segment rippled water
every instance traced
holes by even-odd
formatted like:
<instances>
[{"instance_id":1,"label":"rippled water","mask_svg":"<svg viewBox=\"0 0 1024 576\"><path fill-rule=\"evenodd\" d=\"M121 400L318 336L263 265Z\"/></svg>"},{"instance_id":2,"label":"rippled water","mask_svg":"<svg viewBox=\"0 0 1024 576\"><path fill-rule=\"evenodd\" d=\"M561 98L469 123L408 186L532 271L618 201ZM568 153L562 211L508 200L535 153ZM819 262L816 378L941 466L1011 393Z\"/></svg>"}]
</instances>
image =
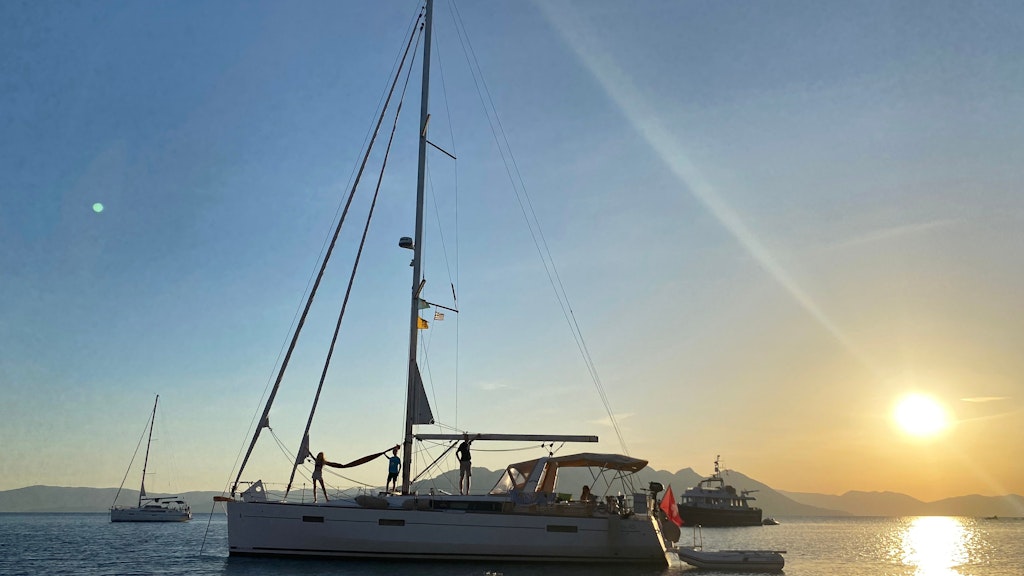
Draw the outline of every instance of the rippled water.
<instances>
[{"instance_id":1,"label":"rippled water","mask_svg":"<svg viewBox=\"0 0 1024 576\"><path fill-rule=\"evenodd\" d=\"M188 524L110 523L107 514L0 514L0 574L161 575L392 575L396 574L478 576L500 573L506 576L534 575L603 576L690 576L731 573L702 571L685 565L669 568L648 567L539 565L496 562L446 563L228 558L224 515L198 515ZM780 518L781 526L705 529L699 535L683 528L683 545L702 535L705 549L786 549L785 574L792 576L843 575L858 576L1019 576L1024 573L1024 520L1010 519L991 520L945 517L920 517L912 518Z\"/></svg>"},{"instance_id":2,"label":"rippled water","mask_svg":"<svg viewBox=\"0 0 1024 576\"><path fill-rule=\"evenodd\" d=\"M703 530L705 549L745 548L786 550L786 575L823 575L827 574L905 576L1021 576L1024 572L1024 519L989 520L957 517L910 517L906 518L798 518L780 519L783 523L778 526ZM689 544L694 536L684 528L682 544Z\"/></svg>"}]
</instances>

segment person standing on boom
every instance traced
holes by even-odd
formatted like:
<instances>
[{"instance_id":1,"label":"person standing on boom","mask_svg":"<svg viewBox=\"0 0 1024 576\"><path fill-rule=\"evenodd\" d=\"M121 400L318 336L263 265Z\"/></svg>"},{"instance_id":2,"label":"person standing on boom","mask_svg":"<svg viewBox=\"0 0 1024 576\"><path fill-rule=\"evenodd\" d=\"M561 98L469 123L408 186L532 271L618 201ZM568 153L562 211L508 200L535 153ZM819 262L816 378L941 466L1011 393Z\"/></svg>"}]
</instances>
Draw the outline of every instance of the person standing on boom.
<instances>
[{"instance_id":1,"label":"person standing on boom","mask_svg":"<svg viewBox=\"0 0 1024 576\"><path fill-rule=\"evenodd\" d=\"M470 446L472 441L479 438L481 434L477 434L473 439L470 439L468 433L464 433L464 438L457 450L457 457L460 462L460 494L469 496L471 483L471 457Z\"/></svg>"}]
</instances>

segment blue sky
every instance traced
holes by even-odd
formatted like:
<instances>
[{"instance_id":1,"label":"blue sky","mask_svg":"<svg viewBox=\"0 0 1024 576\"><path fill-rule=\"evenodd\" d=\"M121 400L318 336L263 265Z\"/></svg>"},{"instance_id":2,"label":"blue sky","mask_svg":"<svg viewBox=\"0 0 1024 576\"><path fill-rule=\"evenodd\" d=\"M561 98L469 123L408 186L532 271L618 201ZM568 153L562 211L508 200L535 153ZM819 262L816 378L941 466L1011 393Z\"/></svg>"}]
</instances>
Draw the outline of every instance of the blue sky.
<instances>
[{"instance_id":1,"label":"blue sky","mask_svg":"<svg viewBox=\"0 0 1024 576\"><path fill-rule=\"evenodd\" d=\"M840 493L849 489L902 491L926 499L973 493L1024 493L1024 467L1005 455L1020 452L1024 257L1024 67L1024 12L1013 2L573 2L458 4L552 255L631 452L660 469L708 471L716 453L730 466L781 489ZM34 484L108 486L118 484L156 392L162 395L160 452L173 462L174 489L216 489L226 482L349 181L417 3L247 2L0 3L0 421L0 490ZM542 269L466 68L447 1L438 4L431 139L457 153L457 164L432 153L427 246L436 255L427 265L428 299L451 303L449 284L457 284L461 314L429 329L431 391L442 420L463 430L599 434L602 450L621 451ZM395 242L412 231L417 93L408 101L329 385L313 429L313 444L341 461L393 445L401 435L409 257ZM271 418L275 434L296 449L351 252L328 279L326 296ZM938 438L913 439L895 430L889 414L898 397L911 390L931 394L949 410L956 424ZM251 475L286 477L277 447L263 439ZM480 445L475 462L497 469L509 456ZM357 479L380 483L371 469Z\"/></svg>"}]
</instances>

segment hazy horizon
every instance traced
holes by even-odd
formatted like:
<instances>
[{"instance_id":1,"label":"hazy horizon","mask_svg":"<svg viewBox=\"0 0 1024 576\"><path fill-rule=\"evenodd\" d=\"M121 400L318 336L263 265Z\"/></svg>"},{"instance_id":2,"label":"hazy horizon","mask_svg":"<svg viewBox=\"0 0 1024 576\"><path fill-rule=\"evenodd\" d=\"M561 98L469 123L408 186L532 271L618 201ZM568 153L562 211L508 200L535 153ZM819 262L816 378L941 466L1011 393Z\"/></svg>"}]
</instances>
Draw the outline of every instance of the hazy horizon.
<instances>
[{"instance_id":1,"label":"hazy horizon","mask_svg":"<svg viewBox=\"0 0 1024 576\"><path fill-rule=\"evenodd\" d=\"M774 486L767 486L785 497L791 494L798 494L839 497L852 493L875 494L893 494L907 496L926 504L930 504L950 499L979 496L975 493L954 495L934 500L925 500L917 497L913 494L884 490L862 490L852 489L839 493L830 493L814 491L796 491ZM120 489L124 492L138 494L138 486L78 486L40 484L35 484L12 488L0 489L0 491L11 491L38 487L68 489L111 490L116 490ZM193 493L200 492L225 493L221 489L199 488L194 487L168 492L158 492L147 489L147 493L159 495ZM703 478L708 476L697 472L689 467L672 472L665 470L649 470L640 475L663 474L674 476L689 470ZM360 486L346 486L338 484L330 486L332 490L344 491ZM1022 494L1007 493L1003 494L987 496L993 498L1012 496L1024 498ZM491 485L483 486L475 483L474 492L484 492L489 489ZM500 473L501 470L474 466L474 469L482 468L491 473ZM310 485L299 482L296 488L310 490ZM729 480L739 488L746 488L745 483ZM677 493L693 486L674 486ZM457 474L456 470L449 470L444 473L451 475ZM760 480L742 475L753 481L762 484ZM374 487L383 487L383 481Z\"/></svg>"},{"instance_id":2,"label":"hazy horizon","mask_svg":"<svg viewBox=\"0 0 1024 576\"><path fill-rule=\"evenodd\" d=\"M768 486L772 489L784 495L789 494L814 494L828 496L842 496L849 493L871 493L880 494L885 493L902 494L925 503L932 503L947 499L980 495L976 493L955 494L932 500L926 500L912 494L889 490L860 490L856 488L852 488L839 493L831 493L812 490L792 490L776 486ZM38 483L10 488L0 488L1 492L36 487L66 488L71 489L78 488L108 490L118 490L120 486L91 486L42 484ZM689 466L674 471L646 468L640 475L661 474L676 475L689 471L701 478L708 478L713 472L700 473L693 467ZM224 493L227 489L186 487L182 489L159 492L150 489L146 492L164 494L195 492L211 492ZM743 483L728 479L730 475L737 473L755 482L764 483L757 478L752 477L735 470L728 470L723 473L723 477L727 479L727 483L734 483L743 488ZM138 487L129 482L120 488L124 490L138 492ZM1008 493L1004 494L985 495L991 497L1014 496L1024 497L1024 494ZM481 467L491 473L499 473L503 468L493 469L482 466L474 466L474 470ZM332 485L332 489L343 490L359 486L346 486L340 485ZM373 469L382 468L381 464L375 467L372 463L366 466ZM474 489L478 491L485 487L475 484ZM454 474L455 470L446 470L446 474ZM678 491L692 486L676 487ZM137 474L134 478L137 485ZM378 486L384 486L381 481Z\"/></svg>"}]
</instances>

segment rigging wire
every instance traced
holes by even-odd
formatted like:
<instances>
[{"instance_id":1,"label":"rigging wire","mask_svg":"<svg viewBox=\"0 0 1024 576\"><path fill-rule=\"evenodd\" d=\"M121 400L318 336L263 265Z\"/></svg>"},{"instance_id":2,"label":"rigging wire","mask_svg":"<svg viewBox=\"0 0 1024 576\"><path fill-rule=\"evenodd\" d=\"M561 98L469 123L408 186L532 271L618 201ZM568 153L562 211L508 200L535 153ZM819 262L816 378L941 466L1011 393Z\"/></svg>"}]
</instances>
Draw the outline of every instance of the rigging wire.
<instances>
[{"instance_id":1,"label":"rigging wire","mask_svg":"<svg viewBox=\"0 0 1024 576\"><path fill-rule=\"evenodd\" d=\"M453 300L455 292L451 272L451 267L447 255L448 251L443 232L443 228L438 204L430 171L428 166L427 175L427 180L429 187L431 201L434 207L435 219L437 223L440 242L448 273L449 282L452 286ZM428 353L434 334L429 332L426 338L420 338L419 342L423 361L422 365L426 371L432 397L434 410L439 412L435 415L435 422L440 414L439 409L440 404L437 399L437 389L433 383L432 371ZM458 396L457 384L458 380L458 343L456 339L455 381L456 385L456 404ZM457 302L456 304L456 328L458 319Z\"/></svg>"},{"instance_id":2,"label":"rigging wire","mask_svg":"<svg viewBox=\"0 0 1024 576\"><path fill-rule=\"evenodd\" d=\"M555 295L600 397L624 452L628 455L629 451L594 362L573 311L563 284L534 209L507 137L500 120L464 23L454 0L449 0L453 20L476 87L496 143L504 163L516 198Z\"/></svg>"},{"instance_id":3,"label":"rigging wire","mask_svg":"<svg viewBox=\"0 0 1024 576\"><path fill-rule=\"evenodd\" d=\"M455 168L454 188L456 229L455 242L456 266L457 270L458 240L457 216L458 212L458 171L457 154L455 154L455 136L451 120L451 113L447 95L444 68L442 59L439 38L435 36L437 43L434 47L434 51L439 70L442 89L442 97L447 115L452 153L447 155L453 159ZM452 294L453 308L458 309L458 305L455 287L458 278L453 279L451 263L439 207L428 156L426 174L428 186L428 193L434 208L434 214L437 224L438 236ZM437 387L434 386L428 351L433 338L433 333L428 333L426 338L420 338L420 346L432 397L434 410L439 412L434 417L440 416L440 404L437 399ZM454 319L456 324L455 365L454 381L455 391L455 404L456 424L458 420L458 376L459 372L458 354L459 350L458 341L458 315ZM426 267L426 261L421 265Z\"/></svg>"},{"instance_id":4,"label":"rigging wire","mask_svg":"<svg viewBox=\"0 0 1024 576\"><path fill-rule=\"evenodd\" d=\"M448 255L448 251L444 236L444 229L441 225L440 212L436 197L433 193L433 181L430 181L432 196L442 249L449 280L452 290L452 297L456 310L458 306L458 300L455 288L458 278L458 173L458 164L454 129L452 125L451 114L446 88L444 68L440 48L440 40L438 39L435 49L442 89L442 97L445 107L451 139L451 155L453 159L454 191L454 204L456 225L455 230L455 240L454 247L456 266L456 277L453 281L452 267Z\"/></svg>"},{"instance_id":5,"label":"rigging wire","mask_svg":"<svg viewBox=\"0 0 1024 576\"><path fill-rule=\"evenodd\" d=\"M283 441L271 430L270 432L273 439L284 456L286 460L290 463L294 462L297 458L295 456L287 447L284 441ZM353 483L369 487L370 485L343 475L330 469L325 467L325 471L333 475ZM310 480L310 477L304 474L302 479ZM304 466L303 469L307 473L309 469Z\"/></svg>"},{"instance_id":6,"label":"rigging wire","mask_svg":"<svg viewBox=\"0 0 1024 576\"><path fill-rule=\"evenodd\" d=\"M455 448L456 442L452 441L441 454L432 460L412 481L414 482L431 470L436 465L450 452ZM421 455L430 453L425 449L417 453Z\"/></svg>"},{"instance_id":7,"label":"rigging wire","mask_svg":"<svg viewBox=\"0 0 1024 576\"><path fill-rule=\"evenodd\" d=\"M383 178L393 143L404 99L411 75L412 65L406 70L406 79L399 97L395 112L391 131L381 164L375 189L367 215L362 234L351 271L340 311L337 320L325 361L303 437L303 442L308 434L319 400L337 342L342 323L349 301L359 266L380 191ZM286 494L292 485L290 480ZM292 477L298 463L293 468ZM419 40L417 35L416 43L418 47ZM355 186L351 192L355 193ZM351 202L352 194L348 200Z\"/></svg>"},{"instance_id":8,"label":"rigging wire","mask_svg":"<svg viewBox=\"0 0 1024 576\"><path fill-rule=\"evenodd\" d=\"M455 288L459 283L459 221L458 217L459 199L459 170L458 157L455 134L446 86L446 78L440 45L442 36L436 35L434 50L439 73L442 93L442 99L445 108L451 142L451 152L450 156L453 160L454 233L454 249L455 271L454 280L443 234L436 198L432 195L442 246L442 251L445 261L455 310L459 308L457 293ZM458 315L455 317L455 342L454 403L455 421L457 426L459 418L459 329L460 325ZM433 192L433 183L430 179L430 187Z\"/></svg>"},{"instance_id":9,"label":"rigging wire","mask_svg":"<svg viewBox=\"0 0 1024 576\"><path fill-rule=\"evenodd\" d=\"M270 432L271 436L277 445L279 449L288 461L293 462L296 460L295 455L289 450L285 444L276 434L272 429L268 429Z\"/></svg>"},{"instance_id":10,"label":"rigging wire","mask_svg":"<svg viewBox=\"0 0 1024 576\"><path fill-rule=\"evenodd\" d=\"M356 485L360 486L364 488L374 488L375 486L362 481L357 480L344 475L333 470L328 470L324 469L332 475L342 479Z\"/></svg>"},{"instance_id":11,"label":"rigging wire","mask_svg":"<svg viewBox=\"0 0 1024 576\"><path fill-rule=\"evenodd\" d=\"M116 492L112 507L116 504L117 500L122 489L136 457L141 446L142 439L146 437L146 431L150 424L150 420L154 416L151 414L150 418L148 418L141 434L136 448L131 459L127 470L121 484Z\"/></svg>"},{"instance_id":12,"label":"rigging wire","mask_svg":"<svg viewBox=\"0 0 1024 576\"><path fill-rule=\"evenodd\" d=\"M270 409L278 391L306 318L311 307L328 262L335 247L347 214L369 157L369 153L375 141L384 118L383 111L377 121L373 136L368 149L362 160L360 167L348 196L343 213L335 229L329 246L321 262L317 278L308 296L301 316L292 336L288 351L283 359L273 388L268 398L260 423L256 429L248 449L239 469L232 488L233 495L245 466L255 446L263 426L267 423ZM388 103L400 77L396 75L390 89ZM405 48L407 54L416 35L415 28ZM388 108L386 103L384 109Z\"/></svg>"},{"instance_id":13,"label":"rigging wire","mask_svg":"<svg viewBox=\"0 0 1024 576\"><path fill-rule=\"evenodd\" d=\"M433 410L438 411L434 419L436 424L437 418L440 414L438 406L436 388L433 384L431 365L428 354L429 342L425 340L432 340L433 336L431 335L426 338L419 338L419 344L422 352L423 360L422 364L426 371L427 381L430 386L431 395L433 396Z\"/></svg>"},{"instance_id":14,"label":"rigging wire","mask_svg":"<svg viewBox=\"0 0 1024 576\"><path fill-rule=\"evenodd\" d=\"M571 328L577 341L577 345L582 353L604 403L620 441L625 449L625 443L622 438L622 436L610 407L608 400L596 371L596 366L595 366L584 341L578 323L577 323L560 278L558 274L542 231L540 229L539 219L537 217L525 188L521 174L520 174L513 155L506 135L497 116L493 101L483 79L482 72L479 71L479 62L476 62L476 56L473 52L472 59L476 64L476 70L474 73L474 82L477 82L477 74L480 78L479 82L483 84L484 89L487 93L487 99L490 100L490 111L488 111L488 120L491 124L492 132L501 152L509 177L512 182L513 190L520 205L523 215L545 267L549 280L551 283L567 321ZM452 296L457 305L457 296L455 291L455 287L458 277L458 244L457 240L458 220L458 178L457 161L456 163L455 193L456 199L455 219L456 223L455 264L455 277L456 282L452 282L451 264L448 258L447 248L445 244L443 233L440 236L440 242L442 246L446 265L452 290ZM265 427L270 431L272 436L279 446L283 453L287 454L288 450L269 426L268 418L269 414L269 402L272 402L277 387L280 383L280 379L288 362L288 357L291 353L290 347L284 360L284 363L278 376L278 381L275 385L275 389L267 405L267 410L258 425L256 436L258 436L260 428ZM326 375L327 368L330 362L330 358L333 353L334 346L340 326L342 317L348 301L349 292L347 291L341 313L339 314L338 325L335 330L335 337L331 344L331 352L329 352L324 368L324 375ZM337 235L348 211L351 196L355 191L359 179L362 173L362 167L359 167L359 176L356 176L356 183L352 187L352 191L341 215L334 238L337 239ZM307 301L307 307L298 321L300 330L310 303L320 281L318 276L309 296L309 301ZM324 256L324 248L321 249L321 256L323 256L323 265L319 274L323 275L323 266L326 266L326 260L330 257L330 253L334 245L333 239L326 251L326 256ZM481 450L485 452L508 452L534 449L537 447L524 447L519 449L497 450ZM436 198L432 194L432 201L434 202L435 216L440 226L440 217L438 205ZM456 369L456 423L458 420L458 372ZM424 356L426 352L429 346L429 342L422 342ZM478 94L483 102L484 98L479 83L477 86ZM369 218L372 217L373 205L371 205L370 214L367 219L366 227L368 228L369 224ZM238 471L239 479L246 464L243 460L242 466ZM470 58L469 53L473 51L471 43L469 46L469 52L466 52L468 62ZM278 358L274 366L277 367L283 353L279 352ZM458 365L458 346L456 346L456 368ZM458 324L456 319L456 343L458 340ZM336 476L355 482L355 481L333 472ZM399 112L401 108L401 103L404 98L404 88L403 91L403 98L398 102ZM430 376L430 370L429 363L427 363L428 378L433 379ZM504 148L498 136L499 131L504 142ZM266 397L267 391L265 387L261 400ZM434 392L435 406L436 404L436 392L432 385L432 392ZM445 104L447 110L448 108L448 103L445 91ZM444 87L444 76L442 67L442 87ZM363 240L365 243L366 233L366 229L364 229ZM374 140L376 137L376 129L372 131ZM449 126L451 126L451 116L449 111ZM292 326L295 326L296 319L293 317ZM433 190L433 183L431 179L430 186L432 192ZM253 423L250 423L249 431L252 431ZM245 460L248 460L250 454L246 453ZM235 481L235 486L237 486L239 480L237 477ZM465 42L469 43L468 35L467 33ZM374 205L378 195L374 194ZM458 22L461 22L461 15L458 15ZM466 51L466 44L463 44L463 50ZM378 180L378 191L380 187L380 180ZM257 438L253 437L253 446ZM518 188L516 182L517 177L519 181ZM349 290L351 290L351 280L350 278ZM267 387L271 384L268 378ZM256 421L255 413L252 422ZM392 130L392 138L394 135L394 127ZM358 255L356 261L356 266L358 266ZM238 462L238 457L236 456L235 464ZM406 81L406 87L408 84L408 75ZM452 131L452 136L454 141L454 131ZM520 188L522 191L522 197L520 197ZM360 244L360 254L362 249L362 244ZM292 346L293 348L295 343L293 338ZM383 109L381 109L381 114L383 118ZM369 148L367 148L367 155L369 155ZM327 239L323 245L327 246ZM249 450L251 454L252 446L250 446ZM461 32L460 34L460 42L462 41ZM491 114L495 115L492 121ZM457 8L455 8L453 13L457 12ZM298 311L296 311L296 317L298 317ZM297 338L297 330L294 337ZM323 376L320 383L323 384ZM309 283L307 283L307 290L309 287ZM439 60L439 66L441 66L440 59ZM378 121L378 131L380 125ZM390 141L388 145L390 151ZM363 163L365 167L365 157ZM390 99L390 93L387 98ZM370 148L373 145L371 141ZM383 174L383 165L381 170ZM536 232L533 231L536 226ZM319 398L319 389L317 395ZM282 344L282 351L284 347Z\"/></svg>"},{"instance_id":15,"label":"rigging wire","mask_svg":"<svg viewBox=\"0 0 1024 576\"><path fill-rule=\"evenodd\" d=\"M258 407L263 404L282 358L285 354L286 346L299 318L302 307L302 302L309 294L317 266L314 265L304 290L301 296L291 323L279 350L278 354L268 376L267 381L257 404L257 408L252 417L241 442L223 491L226 492L231 484L230 476L238 469L239 479L242 472L239 464L245 444L245 439L254 433L254 426L265 426L270 427L265 414L257 425L257 416L260 412ZM408 48L400 46L396 53L391 69L385 77L384 86L375 111L371 116L361 149L368 156L371 138L375 133L373 119L379 114L383 115L383 108L386 104L387 95L390 91L388 86L392 78L396 77L396 70L407 52ZM414 12L403 38L415 31L419 21L423 16L422 8L418 7ZM316 264L320 263L328 246L328 242L331 236L329 227L317 259ZM353 166L346 185L347 190L356 177L357 171L362 172L357 161ZM338 220L342 210L342 201L340 198L331 227L335 227L333 222ZM238 477L233 484L238 485ZM252 445L248 450L251 454ZM249 459L247 453L245 460ZM240 466L244 468L245 462ZM417 6L421 4L417 0ZM255 438L252 444L255 444Z\"/></svg>"},{"instance_id":16,"label":"rigging wire","mask_svg":"<svg viewBox=\"0 0 1024 576\"><path fill-rule=\"evenodd\" d=\"M173 410L169 412L165 408L163 418L153 421L156 429L153 441L156 447L157 465L158 473L163 471L164 480L156 485L159 491L165 491L171 493L178 492L177 488L182 485L180 468L175 455L179 452L174 439L175 435L168 432L168 421L172 422L170 429L177 429L173 415Z\"/></svg>"}]
</instances>

